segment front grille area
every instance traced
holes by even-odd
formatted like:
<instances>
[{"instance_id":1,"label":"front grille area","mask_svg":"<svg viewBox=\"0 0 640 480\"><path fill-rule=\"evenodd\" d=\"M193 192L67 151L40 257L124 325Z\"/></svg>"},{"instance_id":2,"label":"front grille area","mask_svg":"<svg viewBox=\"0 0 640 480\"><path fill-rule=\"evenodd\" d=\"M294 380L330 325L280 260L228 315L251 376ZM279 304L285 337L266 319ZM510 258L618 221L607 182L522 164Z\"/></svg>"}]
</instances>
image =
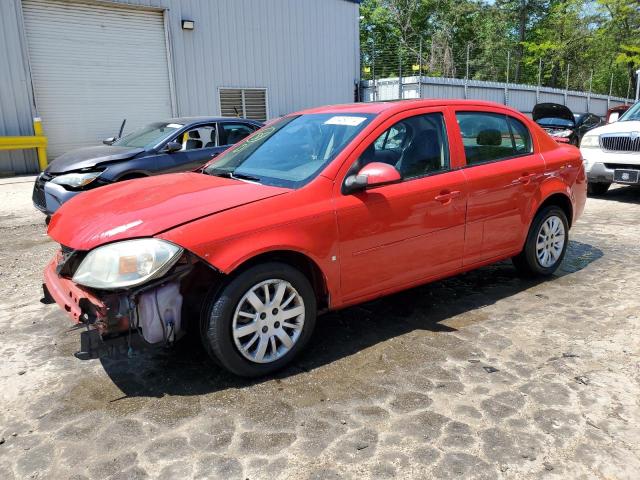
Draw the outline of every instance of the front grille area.
<instances>
[{"instance_id":1,"label":"front grille area","mask_svg":"<svg viewBox=\"0 0 640 480\"><path fill-rule=\"evenodd\" d=\"M53 178L53 175L48 174L47 172L43 172L37 178L35 182L32 196L32 200L35 205L43 209L46 209L46 204L44 188L45 188L45 184Z\"/></svg>"},{"instance_id":2,"label":"front grille area","mask_svg":"<svg viewBox=\"0 0 640 480\"><path fill-rule=\"evenodd\" d=\"M640 136L634 135L632 138L631 134L618 134L616 135L601 135L600 140L600 144L603 150L615 152L640 152Z\"/></svg>"}]
</instances>

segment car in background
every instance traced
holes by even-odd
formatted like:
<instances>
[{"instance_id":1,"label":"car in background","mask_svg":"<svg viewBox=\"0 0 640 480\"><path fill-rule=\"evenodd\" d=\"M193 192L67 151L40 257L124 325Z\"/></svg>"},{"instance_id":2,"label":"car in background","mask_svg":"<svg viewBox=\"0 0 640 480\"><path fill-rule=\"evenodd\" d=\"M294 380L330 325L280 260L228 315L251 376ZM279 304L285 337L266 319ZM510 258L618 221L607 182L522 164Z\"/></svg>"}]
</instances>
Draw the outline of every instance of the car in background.
<instances>
[{"instance_id":1,"label":"car in background","mask_svg":"<svg viewBox=\"0 0 640 480\"><path fill-rule=\"evenodd\" d=\"M35 207L50 216L66 201L82 192L120 181L166 173L195 170L231 146L260 128L262 123L248 119L216 117L180 117L148 124L120 138L110 138L103 141L104 145L75 149L58 157L36 178L32 198Z\"/></svg>"},{"instance_id":2,"label":"car in background","mask_svg":"<svg viewBox=\"0 0 640 480\"><path fill-rule=\"evenodd\" d=\"M287 115L231 148L199 172L171 174L108 186L68 202L52 218L47 234L62 246L45 270L46 291L75 322L83 323L107 341L139 332L149 344L169 345L189 331L199 336L208 353L220 365L239 376L266 376L288 364L310 339L318 312L343 308L509 258L524 275L551 275L562 262L569 240L569 231L582 213L586 199L586 181L580 152L574 147L558 144L524 114L496 103L458 100L414 100L327 106Z\"/></svg>"},{"instance_id":3,"label":"car in background","mask_svg":"<svg viewBox=\"0 0 640 480\"><path fill-rule=\"evenodd\" d=\"M637 102L624 113L616 122L605 125L590 131L584 136L580 149L583 156L588 179L588 192L593 195L602 195L606 193L612 183L631 185L640 185L640 102Z\"/></svg>"},{"instance_id":4,"label":"car in background","mask_svg":"<svg viewBox=\"0 0 640 480\"><path fill-rule=\"evenodd\" d=\"M608 109L605 120L607 124L616 122L624 112L626 112L632 105L620 105L615 107Z\"/></svg>"},{"instance_id":5,"label":"car in background","mask_svg":"<svg viewBox=\"0 0 640 480\"><path fill-rule=\"evenodd\" d=\"M590 113L581 113L575 114L566 106L554 103L541 103L534 106L532 113L533 120L537 123L551 136L557 141L561 143L568 143L578 147L581 140L586 132L603 124L603 120L597 115Z\"/></svg>"}]
</instances>

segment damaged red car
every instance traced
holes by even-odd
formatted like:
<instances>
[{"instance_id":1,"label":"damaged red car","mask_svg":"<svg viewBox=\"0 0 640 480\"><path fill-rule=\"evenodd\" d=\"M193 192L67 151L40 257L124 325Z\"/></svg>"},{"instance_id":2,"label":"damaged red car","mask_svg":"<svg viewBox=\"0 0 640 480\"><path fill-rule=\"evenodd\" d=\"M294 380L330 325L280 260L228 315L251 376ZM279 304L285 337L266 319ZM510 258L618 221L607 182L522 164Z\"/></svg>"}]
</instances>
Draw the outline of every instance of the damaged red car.
<instances>
[{"instance_id":1,"label":"damaged red car","mask_svg":"<svg viewBox=\"0 0 640 480\"><path fill-rule=\"evenodd\" d=\"M579 150L554 142L538 125L516 110L493 103L452 100L418 100L323 107L289 115L259 130L196 173L171 174L115 184L74 197L52 217L48 233L61 247L45 271L46 290L74 321L84 323L106 341L138 332L150 344L166 344L187 334L200 336L207 351L220 365L239 376L267 375L289 363L310 339L319 312L341 308L509 258L520 271L529 275L549 275L557 269L567 249L569 230L582 212L586 197L586 180Z\"/></svg>"}]
</instances>

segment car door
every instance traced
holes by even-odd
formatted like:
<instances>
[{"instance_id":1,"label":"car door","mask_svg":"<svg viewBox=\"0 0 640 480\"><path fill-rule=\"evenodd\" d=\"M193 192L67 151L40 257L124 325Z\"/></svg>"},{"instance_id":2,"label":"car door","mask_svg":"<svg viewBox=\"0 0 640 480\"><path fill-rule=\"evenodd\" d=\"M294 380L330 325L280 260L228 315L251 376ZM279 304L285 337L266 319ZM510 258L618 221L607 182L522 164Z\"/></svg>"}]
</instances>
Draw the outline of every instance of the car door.
<instances>
[{"instance_id":1,"label":"car door","mask_svg":"<svg viewBox=\"0 0 640 480\"><path fill-rule=\"evenodd\" d=\"M543 157L535 151L530 133L524 122L500 111L487 108L486 111L455 111L460 133L458 139L462 142L465 160L464 175L468 182L469 192L467 208L465 242L463 264L467 266L516 252L521 248L528 229L530 206L544 176L545 166Z\"/></svg>"},{"instance_id":2,"label":"car door","mask_svg":"<svg viewBox=\"0 0 640 480\"><path fill-rule=\"evenodd\" d=\"M171 154L172 157L178 170L194 170L200 168L216 154L219 148L217 144L217 129L218 127L216 123L209 123L195 126L190 128L184 132L175 140L182 144L182 150Z\"/></svg>"},{"instance_id":3,"label":"car door","mask_svg":"<svg viewBox=\"0 0 640 480\"><path fill-rule=\"evenodd\" d=\"M444 111L436 109L419 109L393 117L378 128L355 151L336 187L335 203L340 245L341 294L344 302L354 301L372 294L393 291L461 267L464 238L465 209L467 196L464 173L452 166ZM373 162L384 162L392 165L400 171L402 178L400 182L345 195L340 187L348 175L355 173L365 165Z\"/></svg>"}]
</instances>

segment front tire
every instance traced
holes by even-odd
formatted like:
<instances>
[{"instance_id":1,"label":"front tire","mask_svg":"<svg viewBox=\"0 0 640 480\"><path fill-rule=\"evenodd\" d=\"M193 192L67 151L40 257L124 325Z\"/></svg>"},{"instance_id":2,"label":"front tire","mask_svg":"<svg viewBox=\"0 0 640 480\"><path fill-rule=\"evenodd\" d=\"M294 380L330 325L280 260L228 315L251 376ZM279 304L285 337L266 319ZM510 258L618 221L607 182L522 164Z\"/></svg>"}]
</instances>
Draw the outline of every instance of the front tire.
<instances>
[{"instance_id":1,"label":"front tire","mask_svg":"<svg viewBox=\"0 0 640 480\"><path fill-rule=\"evenodd\" d=\"M276 262L270 262L252 267L239 274L207 300L203 322L203 343L210 356L228 371L243 377L256 377L270 374L289 364L303 348L311 336L316 321L316 296L310 283L304 274L287 264Z\"/></svg>"},{"instance_id":2,"label":"front tire","mask_svg":"<svg viewBox=\"0 0 640 480\"><path fill-rule=\"evenodd\" d=\"M555 272L563 260L569 240L568 234L569 230L568 223L565 212L559 207L553 205L544 208L537 213L529 230L524 248L520 254L512 258L513 263L520 274L527 277L542 276L549 276Z\"/></svg>"},{"instance_id":3,"label":"front tire","mask_svg":"<svg viewBox=\"0 0 640 480\"><path fill-rule=\"evenodd\" d=\"M600 196L605 194L608 190L611 184L609 183L599 183L589 182L587 191L588 195L596 196Z\"/></svg>"}]
</instances>

